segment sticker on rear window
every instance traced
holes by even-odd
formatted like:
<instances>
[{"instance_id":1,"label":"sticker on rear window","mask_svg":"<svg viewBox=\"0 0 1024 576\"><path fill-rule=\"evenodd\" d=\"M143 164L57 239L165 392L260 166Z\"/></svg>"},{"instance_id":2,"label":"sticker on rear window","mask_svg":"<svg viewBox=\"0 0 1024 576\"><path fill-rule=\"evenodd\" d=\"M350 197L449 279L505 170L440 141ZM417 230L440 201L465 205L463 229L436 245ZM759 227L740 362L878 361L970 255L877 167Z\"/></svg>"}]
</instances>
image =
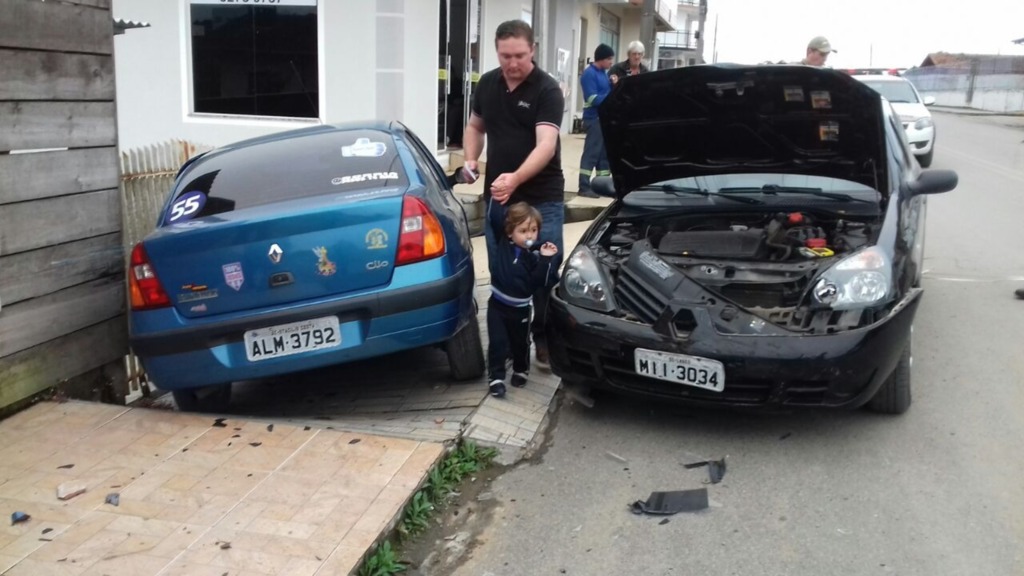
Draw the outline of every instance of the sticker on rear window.
<instances>
[{"instance_id":1,"label":"sticker on rear window","mask_svg":"<svg viewBox=\"0 0 1024 576\"><path fill-rule=\"evenodd\" d=\"M354 144L341 147L342 157L381 157L386 153L387 147L383 142L372 141L368 138L358 138Z\"/></svg>"},{"instance_id":2,"label":"sticker on rear window","mask_svg":"<svg viewBox=\"0 0 1024 576\"><path fill-rule=\"evenodd\" d=\"M830 91L811 91L810 94L812 108L817 109L829 109L832 107Z\"/></svg>"},{"instance_id":3,"label":"sticker on rear window","mask_svg":"<svg viewBox=\"0 0 1024 576\"><path fill-rule=\"evenodd\" d=\"M398 172L391 172L377 172L357 174L333 178L331 183L334 185L339 185L362 182L378 180L398 179Z\"/></svg>"},{"instance_id":4,"label":"sticker on rear window","mask_svg":"<svg viewBox=\"0 0 1024 576\"><path fill-rule=\"evenodd\" d=\"M819 128L819 136L821 141L839 141L839 134L840 124L836 121L825 121L820 123Z\"/></svg>"},{"instance_id":5,"label":"sticker on rear window","mask_svg":"<svg viewBox=\"0 0 1024 576\"><path fill-rule=\"evenodd\" d=\"M179 196L175 202L171 205L169 217L167 219L167 223L173 223L190 219L196 216L202 209L206 202L207 197L206 194L200 191L192 191Z\"/></svg>"},{"instance_id":6,"label":"sticker on rear window","mask_svg":"<svg viewBox=\"0 0 1024 576\"><path fill-rule=\"evenodd\" d=\"M802 86L784 86L784 98L786 102L802 102L805 100L804 91Z\"/></svg>"}]
</instances>

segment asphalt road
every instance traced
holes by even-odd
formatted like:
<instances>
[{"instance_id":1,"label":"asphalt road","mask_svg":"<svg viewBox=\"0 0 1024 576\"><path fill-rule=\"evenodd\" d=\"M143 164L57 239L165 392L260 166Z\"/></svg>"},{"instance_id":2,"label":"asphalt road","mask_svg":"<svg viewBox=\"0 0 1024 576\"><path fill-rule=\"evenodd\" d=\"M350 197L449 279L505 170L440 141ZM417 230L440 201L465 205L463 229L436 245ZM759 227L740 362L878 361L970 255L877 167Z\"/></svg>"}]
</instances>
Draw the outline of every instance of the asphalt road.
<instances>
[{"instance_id":1,"label":"asphalt road","mask_svg":"<svg viewBox=\"0 0 1024 576\"><path fill-rule=\"evenodd\" d=\"M1024 301L1014 300L1013 291L1024 283L1024 130L1005 117L976 117L937 112L938 146L933 167L957 170L961 183L955 191L929 199L925 295L914 322L913 407L904 416L888 417L862 411L838 412L821 411L771 415L669 409L656 404L630 401L600 401L592 410L571 402L561 405L546 452L496 479L491 489L498 503L476 537L476 546L454 574L462 576L690 574L739 575L925 575L1024 574L1024 355ZM712 504L706 511L662 517L632 515L626 506L654 491L700 488L707 469L684 470L684 462L728 456L728 471L722 483L708 486Z\"/></svg>"}]
</instances>

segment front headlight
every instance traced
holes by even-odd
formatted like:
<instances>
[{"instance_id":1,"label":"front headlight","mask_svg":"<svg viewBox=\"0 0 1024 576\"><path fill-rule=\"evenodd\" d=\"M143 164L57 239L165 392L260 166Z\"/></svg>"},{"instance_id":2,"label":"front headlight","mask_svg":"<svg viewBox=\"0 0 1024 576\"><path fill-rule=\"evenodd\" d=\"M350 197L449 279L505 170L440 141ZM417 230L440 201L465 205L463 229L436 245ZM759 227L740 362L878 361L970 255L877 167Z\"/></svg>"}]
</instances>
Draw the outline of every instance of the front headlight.
<instances>
[{"instance_id":1,"label":"front headlight","mask_svg":"<svg viewBox=\"0 0 1024 576\"><path fill-rule=\"evenodd\" d=\"M919 130L929 127L933 126L933 122L931 117L924 117L917 119L914 123L914 127Z\"/></svg>"},{"instance_id":2,"label":"front headlight","mask_svg":"<svg viewBox=\"0 0 1024 576\"><path fill-rule=\"evenodd\" d=\"M880 248L872 246L844 258L823 273L813 289L813 298L817 303L828 306L835 310L846 310L871 306L884 301L891 295L893 281L892 265L888 256Z\"/></svg>"},{"instance_id":3,"label":"front headlight","mask_svg":"<svg viewBox=\"0 0 1024 576\"><path fill-rule=\"evenodd\" d=\"M585 246L578 246L571 254L566 264L562 279L562 283L565 298L569 303L597 311L608 312L612 311L614 307L610 290L611 285L591 251Z\"/></svg>"}]
</instances>

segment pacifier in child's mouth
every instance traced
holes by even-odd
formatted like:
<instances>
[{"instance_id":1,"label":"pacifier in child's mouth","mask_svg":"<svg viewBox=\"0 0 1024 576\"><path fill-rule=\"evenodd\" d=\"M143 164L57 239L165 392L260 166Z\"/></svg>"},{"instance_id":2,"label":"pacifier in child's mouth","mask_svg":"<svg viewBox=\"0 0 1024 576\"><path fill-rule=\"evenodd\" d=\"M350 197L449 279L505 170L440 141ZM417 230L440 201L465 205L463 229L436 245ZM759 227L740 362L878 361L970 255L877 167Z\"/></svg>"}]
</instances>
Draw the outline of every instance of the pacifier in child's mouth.
<instances>
[{"instance_id":1,"label":"pacifier in child's mouth","mask_svg":"<svg viewBox=\"0 0 1024 576\"><path fill-rule=\"evenodd\" d=\"M531 248L534 244L534 240L528 239L525 241L525 245L528 249Z\"/></svg>"}]
</instances>

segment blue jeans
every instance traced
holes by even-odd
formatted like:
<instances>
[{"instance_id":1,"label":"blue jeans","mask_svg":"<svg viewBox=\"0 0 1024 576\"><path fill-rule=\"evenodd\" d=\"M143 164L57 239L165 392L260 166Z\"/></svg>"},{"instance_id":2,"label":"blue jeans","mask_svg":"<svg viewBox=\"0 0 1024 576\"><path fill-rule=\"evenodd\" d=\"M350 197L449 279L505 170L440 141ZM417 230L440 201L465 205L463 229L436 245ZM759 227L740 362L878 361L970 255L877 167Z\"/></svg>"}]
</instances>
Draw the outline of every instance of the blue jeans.
<instances>
[{"instance_id":1,"label":"blue jeans","mask_svg":"<svg viewBox=\"0 0 1024 576\"><path fill-rule=\"evenodd\" d=\"M532 205L541 213L542 223L538 239L541 244L547 241L554 243L558 249L558 254L551 260L557 270L566 255L563 240L563 230L565 218L565 212L564 201L553 201L540 203ZM533 295L534 317L530 327L535 339L544 340L544 325L551 286L542 287ZM491 218L495 216L491 211L496 210L501 210L500 220L504 222L504 214L505 206L489 198L487 208L485 234L489 263L495 261L495 253L504 237L498 238L494 229L490 224ZM509 203L515 203L514 194Z\"/></svg>"},{"instance_id":2,"label":"blue jeans","mask_svg":"<svg viewBox=\"0 0 1024 576\"><path fill-rule=\"evenodd\" d=\"M590 189L591 172L596 169L598 175L608 175L610 171L610 166L607 156L607 152L599 119L583 119L583 128L586 134L583 150L580 162L579 187L580 191Z\"/></svg>"}]
</instances>

